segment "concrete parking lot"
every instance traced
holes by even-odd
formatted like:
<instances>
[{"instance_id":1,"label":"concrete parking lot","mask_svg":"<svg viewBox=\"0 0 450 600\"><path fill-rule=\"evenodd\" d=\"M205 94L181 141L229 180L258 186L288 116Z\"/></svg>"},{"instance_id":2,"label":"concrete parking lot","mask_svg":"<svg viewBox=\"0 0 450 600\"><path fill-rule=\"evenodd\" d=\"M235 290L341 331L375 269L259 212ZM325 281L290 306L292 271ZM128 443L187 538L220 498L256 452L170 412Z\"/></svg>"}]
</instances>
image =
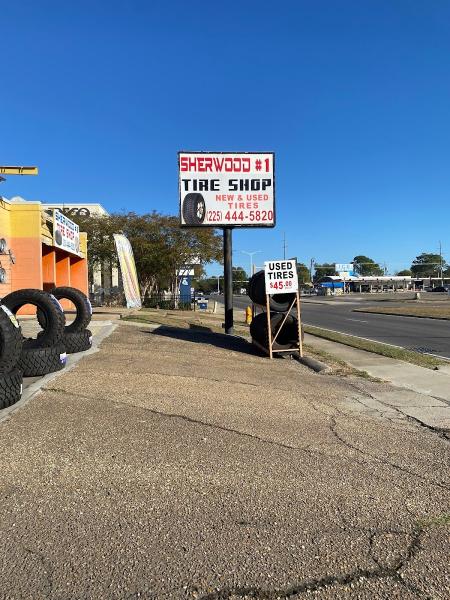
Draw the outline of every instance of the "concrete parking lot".
<instances>
[{"instance_id":1,"label":"concrete parking lot","mask_svg":"<svg viewBox=\"0 0 450 600\"><path fill-rule=\"evenodd\" d=\"M85 357L75 368L46 384L42 392L0 424L1 455L0 459L1 597L12 599L142 598L172 600L192 598L219 600L298 598L448 598L447 549L449 514L448 440L442 432L425 427L373 398L396 391L383 383L315 374L293 360L272 360L256 355L245 341L205 332L163 327L154 329L122 324L102 343L100 352Z\"/></svg>"}]
</instances>

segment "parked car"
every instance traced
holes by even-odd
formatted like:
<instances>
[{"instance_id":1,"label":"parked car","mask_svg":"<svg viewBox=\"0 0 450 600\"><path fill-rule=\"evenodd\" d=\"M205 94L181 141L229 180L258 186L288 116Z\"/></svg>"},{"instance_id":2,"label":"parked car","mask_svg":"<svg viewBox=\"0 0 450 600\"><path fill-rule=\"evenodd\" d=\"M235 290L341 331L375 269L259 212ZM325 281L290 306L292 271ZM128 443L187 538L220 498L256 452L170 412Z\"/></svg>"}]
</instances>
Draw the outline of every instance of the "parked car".
<instances>
[{"instance_id":1,"label":"parked car","mask_svg":"<svg viewBox=\"0 0 450 600\"><path fill-rule=\"evenodd\" d=\"M433 288L429 291L434 292L448 292L449 288L448 286L438 286Z\"/></svg>"}]
</instances>

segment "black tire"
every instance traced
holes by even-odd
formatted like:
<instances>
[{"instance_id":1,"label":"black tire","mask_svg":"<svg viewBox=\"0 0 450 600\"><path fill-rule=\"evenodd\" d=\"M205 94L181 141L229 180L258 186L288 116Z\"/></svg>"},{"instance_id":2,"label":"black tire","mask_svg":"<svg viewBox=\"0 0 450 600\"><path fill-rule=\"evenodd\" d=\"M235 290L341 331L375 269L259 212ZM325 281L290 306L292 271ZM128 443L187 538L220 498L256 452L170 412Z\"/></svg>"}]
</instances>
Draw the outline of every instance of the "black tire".
<instances>
[{"instance_id":1,"label":"black tire","mask_svg":"<svg viewBox=\"0 0 450 600\"><path fill-rule=\"evenodd\" d=\"M58 300L65 299L69 300L75 305L76 311L76 317L73 322L65 326L65 334L81 332L85 330L91 321L92 315L92 306L88 298L84 293L77 289L72 287L60 287L52 289L51 294ZM44 312L38 311L37 317L40 324L44 329L46 322Z\"/></svg>"},{"instance_id":2,"label":"black tire","mask_svg":"<svg viewBox=\"0 0 450 600\"><path fill-rule=\"evenodd\" d=\"M266 306L266 295L264 271L262 270L254 274L251 278L249 284L249 296L255 304ZM284 294L275 294L269 296L269 306L271 311L279 312L283 312L287 311L297 295L294 293L286 293Z\"/></svg>"},{"instance_id":3,"label":"black tire","mask_svg":"<svg viewBox=\"0 0 450 600\"><path fill-rule=\"evenodd\" d=\"M273 350L285 350L298 348L298 321L294 316L288 315L284 324L273 346ZM269 348L269 340L267 324L267 317L266 313L261 313L253 319L250 328L250 332L253 339L265 348ZM284 314L276 313L270 313L270 322L272 338L278 330L285 316Z\"/></svg>"},{"instance_id":4,"label":"black tire","mask_svg":"<svg viewBox=\"0 0 450 600\"><path fill-rule=\"evenodd\" d=\"M13 313L5 305L0 305L0 374L9 373L14 369L20 357L23 344L23 339L20 327Z\"/></svg>"},{"instance_id":5,"label":"black tire","mask_svg":"<svg viewBox=\"0 0 450 600\"><path fill-rule=\"evenodd\" d=\"M23 289L11 293L2 299L2 303L10 309L13 314L17 313L19 309L28 304L36 306L37 310L45 315L45 327L39 340L27 340L36 347L51 347L61 342L64 334L65 318L62 308L58 301L53 295L38 289Z\"/></svg>"},{"instance_id":6,"label":"black tire","mask_svg":"<svg viewBox=\"0 0 450 600\"><path fill-rule=\"evenodd\" d=\"M202 194L198 193L188 193L183 200L182 211L183 219L186 225L196 226L197 225L201 225L204 221L206 214L206 205Z\"/></svg>"},{"instance_id":7,"label":"black tire","mask_svg":"<svg viewBox=\"0 0 450 600\"><path fill-rule=\"evenodd\" d=\"M9 373L4 373L0 375L0 409L3 409L13 405L20 400L22 393L23 374L18 368Z\"/></svg>"},{"instance_id":8,"label":"black tire","mask_svg":"<svg viewBox=\"0 0 450 600\"><path fill-rule=\"evenodd\" d=\"M81 332L71 333L67 333L64 337L64 343L66 350L67 354L82 352L88 350L92 347L92 334L90 330L85 330Z\"/></svg>"},{"instance_id":9,"label":"black tire","mask_svg":"<svg viewBox=\"0 0 450 600\"><path fill-rule=\"evenodd\" d=\"M63 369L66 363L66 351L63 343L52 347L36 347L28 343L28 340L25 340L21 356L18 363L18 367L23 373L24 377L42 376Z\"/></svg>"}]
</instances>

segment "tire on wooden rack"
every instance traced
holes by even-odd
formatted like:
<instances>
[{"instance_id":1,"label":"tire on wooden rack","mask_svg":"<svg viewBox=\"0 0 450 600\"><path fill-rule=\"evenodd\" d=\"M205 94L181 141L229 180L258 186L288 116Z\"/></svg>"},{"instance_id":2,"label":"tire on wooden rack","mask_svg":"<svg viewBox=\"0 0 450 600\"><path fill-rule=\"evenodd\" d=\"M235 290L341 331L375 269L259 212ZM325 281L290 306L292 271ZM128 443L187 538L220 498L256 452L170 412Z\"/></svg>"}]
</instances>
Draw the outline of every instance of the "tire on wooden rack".
<instances>
[{"instance_id":1,"label":"tire on wooden rack","mask_svg":"<svg viewBox=\"0 0 450 600\"><path fill-rule=\"evenodd\" d=\"M9 373L2 373L0 376L0 409L3 409L13 405L20 400L22 393L23 375L20 369L15 369Z\"/></svg>"},{"instance_id":2,"label":"tire on wooden rack","mask_svg":"<svg viewBox=\"0 0 450 600\"><path fill-rule=\"evenodd\" d=\"M251 299L255 304L265 306L266 302L265 276L263 270L260 270L252 276L249 282L249 295ZM285 293L283 294L274 294L269 296L269 306L271 311L280 312L286 312L296 297L296 293Z\"/></svg>"},{"instance_id":3,"label":"tire on wooden rack","mask_svg":"<svg viewBox=\"0 0 450 600\"><path fill-rule=\"evenodd\" d=\"M13 313L5 305L0 305L0 374L9 373L14 369L20 357L23 344L23 339L20 327Z\"/></svg>"},{"instance_id":4,"label":"tire on wooden rack","mask_svg":"<svg viewBox=\"0 0 450 600\"><path fill-rule=\"evenodd\" d=\"M45 315L45 326L39 338L39 347L50 347L60 343L64 335L65 318L63 310L57 299L51 294L38 289L21 289L13 292L4 297L2 302L14 315L24 306L28 304L35 306L39 312ZM31 340L36 346L38 340Z\"/></svg>"},{"instance_id":5,"label":"tire on wooden rack","mask_svg":"<svg viewBox=\"0 0 450 600\"><path fill-rule=\"evenodd\" d=\"M23 347L21 356L18 362L18 367L23 373L25 377L41 376L64 369L67 357L64 345L60 343L52 347L41 347L35 344L35 340L25 340Z\"/></svg>"},{"instance_id":6,"label":"tire on wooden rack","mask_svg":"<svg viewBox=\"0 0 450 600\"><path fill-rule=\"evenodd\" d=\"M76 288L64 286L55 288L50 293L58 300L66 299L72 302L76 309L76 316L73 322L65 325L65 333L75 333L84 331L90 323L92 316L92 306L88 297L82 292ZM44 313L38 310L37 317L40 324L44 329L46 322L46 318Z\"/></svg>"},{"instance_id":7,"label":"tire on wooden rack","mask_svg":"<svg viewBox=\"0 0 450 600\"><path fill-rule=\"evenodd\" d=\"M285 350L292 349L294 350L298 348L298 320L292 315L288 315L284 324L273 346L273 350ZM253 340L268 350L269 348L269 340L267 322L267 314L264 312L257 315L253 320L250 326L250 332ZM284 314L271 312L270 315L270 324L272 339L278 330L285 316Z\"/></svg>"}]
</instances>

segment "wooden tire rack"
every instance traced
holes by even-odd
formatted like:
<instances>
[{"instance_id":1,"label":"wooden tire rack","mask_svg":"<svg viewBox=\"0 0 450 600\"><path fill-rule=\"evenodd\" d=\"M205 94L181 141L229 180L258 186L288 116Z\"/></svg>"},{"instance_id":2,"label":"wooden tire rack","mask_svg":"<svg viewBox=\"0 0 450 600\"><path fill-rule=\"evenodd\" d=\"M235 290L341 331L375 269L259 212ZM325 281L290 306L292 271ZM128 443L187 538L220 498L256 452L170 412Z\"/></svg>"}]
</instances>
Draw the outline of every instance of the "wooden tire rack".
<instances>
[{"instance_id":1,"label":"wooden tire rack","mask_svg":"<svg viewBox=\"0 0 450 600\"><path fill-rule=\"evenodd\" d=\"M297 291L294 299L286 312L282 321L276 332L272 335L270 316L270 312L269 295L266 294L266 303L265 310L267 318L267 324L269 348L267 348L257 342L256 340L252 339L252 343L268 355L271 360L273 357L274 353L283 353L287 352L291 353L298 349L299 355L303 359L303 345L301 333L301 313L299 292ZM289 315L294 308L296 308L297 318L297 324L298 336L297 345L289 349L273 349L274 344ZM255 316L255 305L253 305L253 316Z\"/></svg>"}]
</instances>

